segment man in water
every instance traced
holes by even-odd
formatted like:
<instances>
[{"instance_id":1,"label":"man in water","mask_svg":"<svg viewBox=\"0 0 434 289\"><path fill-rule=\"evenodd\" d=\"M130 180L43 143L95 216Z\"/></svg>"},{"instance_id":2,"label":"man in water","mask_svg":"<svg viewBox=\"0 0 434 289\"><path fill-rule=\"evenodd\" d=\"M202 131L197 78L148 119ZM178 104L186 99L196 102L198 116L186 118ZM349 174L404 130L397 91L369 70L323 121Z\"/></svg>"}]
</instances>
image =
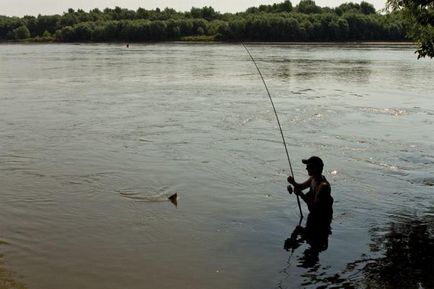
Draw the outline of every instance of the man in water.
<instances>
[{"instance_id":1,"label":"man in water","mask_svg":"<svg viewBox=\"0 0 434 289\"><path fill-rule=\"evenodd\" d=\"M298 247L300 241L306 240L311 246L312 251L318 253L328 248L328 236L330 233L330 225L332 220L333 210L333 199L331 196L331 189L330 184L322 174L324 163L318 156L313 156L308 159L302 160L306 167L309 177L304 183L297 183L291 175L287 179L290 184L294 186L294 193L302 198L307 205L309 212L305 228L298 226L292 234L290 238L285 241L285 249ZM288 191L292 194L292 187L288 185ZM305 195L302 190L309 188L309 190ZM302 236L301 240L297 240L298 235Z\"/></svg>"}]
</instances>

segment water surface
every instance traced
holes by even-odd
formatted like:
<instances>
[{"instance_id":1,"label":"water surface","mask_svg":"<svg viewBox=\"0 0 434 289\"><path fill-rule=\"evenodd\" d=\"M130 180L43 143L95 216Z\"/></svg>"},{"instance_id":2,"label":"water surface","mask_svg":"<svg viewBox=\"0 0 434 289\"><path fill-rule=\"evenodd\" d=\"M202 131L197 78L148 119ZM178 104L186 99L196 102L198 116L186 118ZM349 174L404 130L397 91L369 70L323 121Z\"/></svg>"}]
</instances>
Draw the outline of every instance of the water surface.
<instances>
[{"instance_id":1,"label":"water surface","mask_svg":"<svg viewBox=\"0 0 434 289\"><path fill-rule=\"evenodd\" d=\"M328 249L320 254L318 262L309 268L301 266L306 244L291 254L283 250L283 243L299 221L297 201L286 192L287 162L271 106L255 68L240 45L174 44L131 45L129 49L121 45L0 45L0 254L0 281L7 288L63 289L128 288L315 288L322 286L397 288L387 274L393 256L401 256L394 243L409 242L408 248L432 249L433 235L434 138L432 131L434 116L433 84L434 66L431 60L417 60L412 46L392 45L249 45L268 83L280 116L297 180L305 179L306 173L300 159L319 154L326 163L325 174L332 184L335 214ZM433 270L417 264L417 250L408 250L408 259L415 260L405 267L391 268L397 272L406 271L414 274L404 279L412 286L430 288L425 276ZM177 208L164 199L175 191L180 197ZM421 237L423 246L405 238L410 233Z\"/></svg>"}]
</instances>

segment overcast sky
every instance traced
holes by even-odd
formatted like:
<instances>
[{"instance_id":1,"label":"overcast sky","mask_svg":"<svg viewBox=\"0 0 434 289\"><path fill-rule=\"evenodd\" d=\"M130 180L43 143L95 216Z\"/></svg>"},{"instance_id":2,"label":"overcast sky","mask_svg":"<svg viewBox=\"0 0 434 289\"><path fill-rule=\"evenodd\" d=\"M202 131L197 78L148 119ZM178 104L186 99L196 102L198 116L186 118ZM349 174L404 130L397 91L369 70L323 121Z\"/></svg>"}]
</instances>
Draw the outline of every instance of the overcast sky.
<instances>
[{"instance_id":1,"label":"overcast sky","mask_svg":"<svg viewBox=\"0 0 434 289\"><path fill-rule=\"evenodd\" d=\"M80 8L87 11L94 8L98 8L102 9L108 7L112 8L118 6L135 10L139 7L149 9L170 7L180 11L186 11L193 7L213 6L217 11L224 12L231 12L244 11L247 7L257 6L261 4L269 4L284 1L282 0L193 0L189 1L183 0L0 0L0 15L15 16L46 14L60 14L70 8L76 9ZM350 1L340 0L316 0L317 5L324 6L334 7L342 3L349 2L355 2L360 3L359 0ZM383 9L385 1L379 0L367 0L367 2L372 3L376 9ZM298 0L290 1L295 5L300 1Z\"/></svg>"}]
</instances>

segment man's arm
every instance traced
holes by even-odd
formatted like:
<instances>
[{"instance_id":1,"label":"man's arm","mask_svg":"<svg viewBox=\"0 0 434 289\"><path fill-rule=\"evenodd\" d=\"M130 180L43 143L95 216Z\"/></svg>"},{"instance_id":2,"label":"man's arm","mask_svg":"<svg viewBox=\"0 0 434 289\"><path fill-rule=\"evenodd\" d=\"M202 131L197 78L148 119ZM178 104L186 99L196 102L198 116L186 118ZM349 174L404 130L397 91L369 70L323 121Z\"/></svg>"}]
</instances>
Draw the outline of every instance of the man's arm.
<instances>
[{"instance_id":1,"label":"man's arm","mask_svg":"<svg viewBox=\"0 0 434 289\"><path fill-rule=\"evenodd\" d=\"M312 179L313 178L310 178L304 182L302 183L297 183L292 176L289 176L288 178L288 182L294 186L294 193L299 196L300 196L302 200L306 203L309 208L310 206L312 201L311 198L308 197L306 193L305 195L302 191L303 190L310 187Z\"/></svg>"},{"instance_id":2,"label":"man's arm","mask_svg":"<svg viewBox=\"0 0 434 289\"><path fill-rule=\"evenodd\" d=\"M291 176L289 176L287 180L288 180L288 182L294 186L294 190L297 191L301 191L310 187L312 178L310 178L304 182L303 183L299 183L295 182L294 178Z\"/></svg>"}]
</instances>

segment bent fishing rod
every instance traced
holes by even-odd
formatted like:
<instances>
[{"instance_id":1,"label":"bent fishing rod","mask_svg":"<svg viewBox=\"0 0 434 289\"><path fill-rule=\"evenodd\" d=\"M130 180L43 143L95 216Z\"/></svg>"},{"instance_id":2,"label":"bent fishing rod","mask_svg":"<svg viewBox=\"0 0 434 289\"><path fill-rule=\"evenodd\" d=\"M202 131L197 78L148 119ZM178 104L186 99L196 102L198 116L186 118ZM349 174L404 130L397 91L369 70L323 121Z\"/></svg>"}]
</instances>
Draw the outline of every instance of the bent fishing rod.
<instances>
[{"instance_id":1,"label":"bent fishing rod","mask_svg":"<svg viewBox=\"0 0 434 289\"><path fill-rule=\"evenodd\" d=\"M244 48L247 52L255 66L261 78L267 93L273 109L275 115L282 139L286 154L288 162L291 175L294 179L294 175L292 166L289 154L287 147L285 138L283 132L278 115L278 114L271 96L271 94L266 83L261 71L255 60L249 50L246 46L243 41L239 40L239 41ZM297 201L299 209L300 215L300 223L303 218L303 216L299 196L296 194Z\"/></svg>"}]
</instances>

